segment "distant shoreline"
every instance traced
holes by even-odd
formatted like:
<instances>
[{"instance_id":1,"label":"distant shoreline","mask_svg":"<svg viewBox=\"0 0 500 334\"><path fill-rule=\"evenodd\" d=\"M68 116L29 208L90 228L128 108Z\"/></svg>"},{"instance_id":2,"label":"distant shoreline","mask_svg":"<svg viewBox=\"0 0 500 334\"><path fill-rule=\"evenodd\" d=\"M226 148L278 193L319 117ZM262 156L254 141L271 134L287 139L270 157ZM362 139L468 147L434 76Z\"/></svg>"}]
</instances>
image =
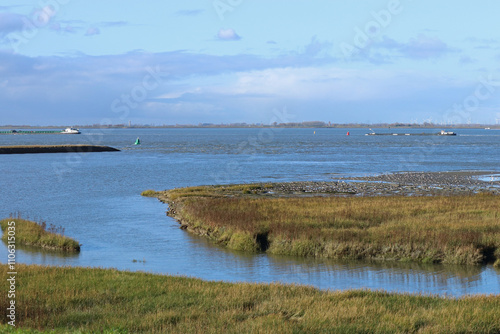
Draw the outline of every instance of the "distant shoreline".
<instances>
[{"instance_id":1,"label":"distant shoreline","mask_svg":"<svg viewBox=\"0 0 500 334\"><path fill-rule=\"evenodd\" d=\"M487 128L493 130L500 130L500 124L459 124L455 125L431 124L388 123L372 124L360 123L334 124L330 124L322 122L303 122L299 123L261 124L231 123L229 124L215 124L205 123L196 125L192 124L160 125L135 125L129 126L125 124L107 125L74 125L73 127L81 129L155 129L190 128L198 128L207 129L212 128L216 129L223 128L237 129L244 128L294 128L335 129L378 128L405 129L483 129ZM10 130L15 129L62 129L68 126L58 126L54 125L42 126L20 125L1 125L0 129L6 129Z\"/></svg>"}]
</instances>

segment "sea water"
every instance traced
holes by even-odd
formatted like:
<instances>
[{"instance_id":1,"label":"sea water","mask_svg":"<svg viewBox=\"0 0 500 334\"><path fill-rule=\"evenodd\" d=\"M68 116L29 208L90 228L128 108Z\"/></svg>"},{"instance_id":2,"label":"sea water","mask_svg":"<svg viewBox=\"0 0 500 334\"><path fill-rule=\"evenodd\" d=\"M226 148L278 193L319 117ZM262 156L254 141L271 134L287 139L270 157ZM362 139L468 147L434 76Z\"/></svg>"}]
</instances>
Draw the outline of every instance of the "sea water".
<instances>
[{"instance_id":1,"label":"sea water","mask_svg":"<svg viewBox=\"0 0 500 334\"><path fill-rule=\"evenodd\" d=\"M76 239L83 245L79 255L67 255L24 248L18 249L16 261L26 263L114 268L196 277L208 280L299 283L329 289L365 288L404 292L452 295L500 293L500 272L491 266L455 266L390 263L348 262L248 254L230 251L180 229L176 221L165 215L167 206L153 198L140 197L140 193L147 189L160 190L199 185L260 182L313 181L330 181L342 177L406 171L434 172L438 171L479 170L491 172L492 178L500 175L500 131L488 130L457 129L458 136L364 136L370 131L365 129L202 129L175 128L165 129L83 129L81 135L0 135L0 145L81 144L107 145L119 148L122 152L0 155L0 218L19 213L24 217L64 227L66 235ZM0 243L0 261L5 263L7 258L6 246ZM437 133L439 130L408 130L403 133ZM377 132L397 132L396 130L373 129ZM133 145L139 136L142 145Z\"/></svg>"}]
</instances>

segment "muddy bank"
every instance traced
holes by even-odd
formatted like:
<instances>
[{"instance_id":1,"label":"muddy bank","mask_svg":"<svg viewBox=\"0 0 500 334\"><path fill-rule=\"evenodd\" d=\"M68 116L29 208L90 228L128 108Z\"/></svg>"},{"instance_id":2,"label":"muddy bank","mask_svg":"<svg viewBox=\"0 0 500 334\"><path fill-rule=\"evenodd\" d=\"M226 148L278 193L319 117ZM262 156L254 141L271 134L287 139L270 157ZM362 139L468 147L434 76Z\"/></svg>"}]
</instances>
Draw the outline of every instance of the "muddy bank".
<instances>
[{"instance_id":1,"label":"muddy bank","mask_svg":"<svg viewBox=\"0 0 500 334\"><path fill-rule=\"evenodd\" d=\"M385 174L363 177L340 177L333 181L326 182L304 181L281 183L270 183L265 189L257 190L255 194L265 194L278 197L287 196L316 196L320 195L363 196L391 196L395 195L416 196L441 195L452 195L471 194L481 192L489 192L495 194L500 194L500 173L487 171L461 171L459 172L410 172Z\"/></svg>"},{"instance_id":2,"label":"muddy bank","mask_svg":"<svg viewBox=\"0 0 500 334\"><path fill-rule=\"evenodd\" d=\"M241 185L241 187L223 186L205 186L204 188L221 195L228 196L290 197L335 196L353 196L357 197L374 196L389 196L402 195L407 196L454 195L462 195L486 192L500 195L500 172L484 172L472 171L470 172L435 172L382 174L377 176L340 178L332 181L304 181L273 183L264 183L252 185Z\"/></svg>"},{"instance_id":3,"label":"muddy bank","mask_svg":"<svg viewBox=\"0 0 500 334\"><path fill-rule=\"evenodd\" d=\"M80 153L101 152L120 151L120 150L112 147L99 145L86 145L83 144L79 145L33 145L11 146L0 146L0 154L21 154L44 153Z\"/></svg>"},{"instance_id":4,"label":"muddy bank","mask_svg":"<svg viewBox=\"0 0 500 334\"><path fill-rule=\"evenodd\" d=\"M376 195L453 195L482 192L490 192L496 194L500 194L500 173L492 171L453 171L451 172L405 172L363 177L349 177L339 178L337 182L343 183L347 183L352 191L359 195L369 196Z\"/></svg>"}]
</instances>

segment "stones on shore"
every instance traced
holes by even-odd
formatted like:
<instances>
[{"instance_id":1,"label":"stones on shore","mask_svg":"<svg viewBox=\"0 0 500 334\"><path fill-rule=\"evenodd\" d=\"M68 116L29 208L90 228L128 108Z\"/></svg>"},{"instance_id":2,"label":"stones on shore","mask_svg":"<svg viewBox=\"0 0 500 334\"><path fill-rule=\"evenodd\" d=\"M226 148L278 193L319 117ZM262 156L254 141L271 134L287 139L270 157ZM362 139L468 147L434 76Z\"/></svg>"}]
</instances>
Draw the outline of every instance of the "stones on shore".
<instances>
[{"instance_id":1,"label":"stones on shore","mask_svg":"<svg viewBox=\"0 0 500 334\"><path fill-rule=\"evenodd\" d=\"M379 176L340 178L334 181L326 182L302 181L303 182L275 183L271 189L266 189L267 193L279 196L329 195L383 196L398 195L412 195L416 196L431 195L448 195L469 194L481 192L488 192L496 194L500 194L500 181L488 182L478 180L475 176L484 175L488 175L491 173L479 172L433 172L420 173L411 172L407 173L400 173L377 175Z\"/></svg>"},{"instance_id":2,"label":"stones on shore","mask_svg":"<svg viewBox=\"0 0 500 334\"><path fill-rule=\"evenodd\" d=\"M416 185L434 185L457 186L459 185L464 186L484 186L486 182L478 180L475 176L489 175L495 172L476 172L472 171L468 172L465 171L461 172L407 172L401 173L383 174L375 176L363 177L358 177L348 178L351 180L358 180L382 182L393 182Z\"/></svg>"}]
</instances>

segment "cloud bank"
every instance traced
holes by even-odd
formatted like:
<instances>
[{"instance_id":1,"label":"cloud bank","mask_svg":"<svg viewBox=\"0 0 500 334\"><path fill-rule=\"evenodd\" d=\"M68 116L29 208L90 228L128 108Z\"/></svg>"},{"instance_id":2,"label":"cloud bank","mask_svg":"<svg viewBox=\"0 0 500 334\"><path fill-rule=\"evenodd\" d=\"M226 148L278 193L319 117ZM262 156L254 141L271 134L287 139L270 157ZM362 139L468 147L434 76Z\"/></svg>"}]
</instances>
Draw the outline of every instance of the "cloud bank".
<instances>
[{"instance_id":1,"label":"cloud bank","mask_svg":"<svg viewBox=\"0 0 500 334\"><path fill-rule=\"evenodd\" d=\"M199 54L180 51L160 53L133 52L123 55L32 58L14 54L0 53L0 108L6 112L2 122L6 124L22 124L26 119L39 120L39 124L91 124L103 121L111 123L126 123L130 119L135 122L165 124L233 121L262 122L273 109L286 107L300 119L317 119L335 122L396 121L407 121L405 114L419 119L430 118L439 121L454 102L460 102L473 91L477 82L413 71L351 68L333 58L316 57L323 48L313 43L300 54L264 58L253 55L220 56ZM486 102L492 104L497 100L493 99Z\"/></svg>"}]
</instances>

